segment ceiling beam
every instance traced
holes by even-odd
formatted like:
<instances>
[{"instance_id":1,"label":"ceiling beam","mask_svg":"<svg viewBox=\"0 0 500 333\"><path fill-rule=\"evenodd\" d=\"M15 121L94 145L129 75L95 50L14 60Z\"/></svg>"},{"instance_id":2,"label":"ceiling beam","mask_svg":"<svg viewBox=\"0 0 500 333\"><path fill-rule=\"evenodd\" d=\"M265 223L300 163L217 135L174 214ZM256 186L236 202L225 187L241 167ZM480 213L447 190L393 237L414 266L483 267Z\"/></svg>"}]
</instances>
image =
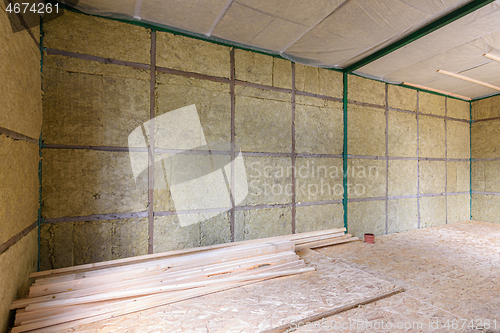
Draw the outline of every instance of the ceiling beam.
<instances>
[{"instance_id":1,"label":"ceiling beam","mask_svg":"<svg viewBox=\"0 0 500 333\"><path fill-rule=\"evenodd\" d=\"M496 0L474 0L469 3L442 17L395 42L392 44L387 46L343 69L344 72L350 73L362 67L367 65L384 56L437 30L483 7L495 1Z\"/></svg>"},{"instance_id":2,"label":"ceiling beam","mask_svg":"<svg viewBox=\"0 0 500 333\"><path fill-rule=\"evenodd\" d=\"M447 71L443 70L439 70L436 72L446 75L459 79L490 88L494 90L500 91L500 87L481 81L465 76Z\"/></svg>"}]
</instances>

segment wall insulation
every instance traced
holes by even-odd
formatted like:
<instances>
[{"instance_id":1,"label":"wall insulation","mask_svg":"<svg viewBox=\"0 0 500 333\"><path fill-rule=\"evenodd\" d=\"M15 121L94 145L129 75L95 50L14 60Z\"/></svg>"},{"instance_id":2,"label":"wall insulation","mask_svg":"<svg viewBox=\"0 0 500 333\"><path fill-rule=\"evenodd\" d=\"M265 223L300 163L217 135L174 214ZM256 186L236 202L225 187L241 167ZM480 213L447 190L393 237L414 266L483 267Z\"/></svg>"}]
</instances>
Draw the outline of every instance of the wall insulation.
<instances>
[{"instance_id":1,"label":"wall insulation","mask_svg":"<svg viewBox=\"0 0 500 333\"><path fill-rule=\"evenodd\" d=\"M37 225L39 205L39 140L42 123L41 82L40 70L39 29L33 22L37 17L28 15L8 16L5 10L5 2L0 2L0 90L2 94L2 106L0 110L0 282L0 332L6 332L13 319L13 313L8 310L13 299L24 297L27 293L29 285L28 275L37 269L38 244L37 237ZM29 29L23 29L28 24L36 27Z\"/></svg>"},{"instance_id":2,"label":"wall insulation","mask_svg":"<svg viewBox=\"0 0 500 333\"><path fill-rule=\"evenodd\" d=\"M470 198L468 177L469 163L469 116L466 110L470 103L438 95L383 83L355 76L348 76L348 151L349 155L348 172L348 231L358 237L368 230L376 234L391 233L461 221L468 219Z\"/></svg>"},{"instance_id":3,"label":"wall insulation","mask_svg":"<svg viewBox=\"0 0 500 333\"><path fill-rule=\"evenodd\" d=\"M498 212L500 208L500 177L498 170L500 163L500 131L499 127L500 119L500 95L476 101L471 103L471 111L472 119L471 130L472 172L471 176L472 186L472 219L487 222L500 223Z\"/></svg>"},{"instance_id":4,"label":"wall insulation","mask_svg":"<svg viewBox=\"0 0 500 333\"><path fill-rule=\"evenodd\" d=\"M350 75L347 82L347 176L348 204L344 205L343 167L344 140L343 75L339 72L300 65L278 58L85 15L70 13L45 24L46 48L43 138L44 146L42 268L47 269L169 250L339 227L344 225L344 206L348 208L348 231L357 236L369 231L377 235L466 220L469 214L469 184L467 178L469 159L469 103Z\"/></svg>"}]
</instances>

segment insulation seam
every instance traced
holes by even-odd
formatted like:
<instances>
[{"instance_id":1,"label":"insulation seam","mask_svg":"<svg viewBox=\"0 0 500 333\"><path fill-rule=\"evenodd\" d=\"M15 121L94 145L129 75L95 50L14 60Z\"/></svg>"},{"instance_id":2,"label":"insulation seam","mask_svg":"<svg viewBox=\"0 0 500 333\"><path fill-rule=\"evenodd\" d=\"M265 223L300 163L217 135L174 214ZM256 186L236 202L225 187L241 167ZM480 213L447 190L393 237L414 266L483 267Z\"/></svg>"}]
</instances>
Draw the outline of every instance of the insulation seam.
<instances>
[{"instance_id":1,"label":"insulation seam","mask_svg":"<svg viewBox=\"0 0 500 333\"><path fill-rule=\"evenodd\" d=\"M205 34L208 37L210 37L215 29L219 23L223 18L226 14L234 0L227 0L226 4L225 4L216 18L209 29Z\"/></svg>"}]
</instances>

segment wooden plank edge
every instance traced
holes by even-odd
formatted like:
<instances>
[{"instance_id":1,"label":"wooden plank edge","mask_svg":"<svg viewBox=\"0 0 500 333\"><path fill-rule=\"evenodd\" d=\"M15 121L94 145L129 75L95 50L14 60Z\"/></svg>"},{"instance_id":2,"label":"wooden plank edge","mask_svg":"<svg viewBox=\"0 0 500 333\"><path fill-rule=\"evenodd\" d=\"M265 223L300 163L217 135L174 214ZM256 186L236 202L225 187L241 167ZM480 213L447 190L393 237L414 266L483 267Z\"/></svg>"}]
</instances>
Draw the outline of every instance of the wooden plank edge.
<instances>
[{"instance_id":1,"label":"wooden plank edge","mask_svg":"<svg viewBox=\"0 0 500 333\"><path fill-rule=\"evenodd\" d=\"M346 228L340 228L334 229L302 233L291 235L279 236L231 243L227 243L173 251L126 258L90 264L69 267L39 272L30 273L30 278L35 278L51 276L55 276L61 274L65 274L77 272L82 272L88 270L94 270L112 266L115 265L136 263L161 258L198 252L209 250L248 244L263 243L281 239L286 240L292 237L296 239L295 237L302 238L314 236L326 233L334 233L345 232Z\"/></svg>"},{"instance_id":2,"label":"wooden plank edge","mask_svg":"<svg viewBox=\"0 0 500 333\"><path fill-rule=\"evenodd\" d=\"M360 306L365 305L387 298L395 295L405 291L403 287L400 287L393 290L368 298L364 300L352 302L343 306L336 308L314 315L309 316L302 319L298 321L295 321L262 331L259 333L276 333L291 332L295 330L293 325L297 323L304 323L306 322L311 323L333 315L341 313L355 308Z\"/></svg>"}]
</instances>

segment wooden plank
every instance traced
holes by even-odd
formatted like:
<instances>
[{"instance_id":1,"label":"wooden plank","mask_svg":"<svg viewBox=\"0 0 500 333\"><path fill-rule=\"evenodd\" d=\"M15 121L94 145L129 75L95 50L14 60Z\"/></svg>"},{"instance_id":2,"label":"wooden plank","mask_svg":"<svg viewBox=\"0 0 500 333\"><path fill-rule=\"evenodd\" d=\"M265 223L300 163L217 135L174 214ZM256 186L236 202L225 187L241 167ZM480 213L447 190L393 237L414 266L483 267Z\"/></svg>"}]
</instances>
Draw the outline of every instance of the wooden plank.
<instances>
[{"instance_id":1,"label":"wooden plank","mask_svg":"<svg viewBox=\"0 0 500 333\"><path fill-rule=\"evenodd\" d=\"M61 324L45 327L38 329L30 330L30 333L51 333L68 329L97 321L109 319L111 316L115 317L117 316L135 312L140 310L133 311L129 310L130 312L122 311L119 315L118 313L112 314L106 313L81 319L63 323ZM230 285L223 287L222 286L218 287L206 287L203 291L205 295L247 285L254 283L261 282L259 281L251 281L253 282L234 283ZM11 333L18 333L26 331L25 327L19 326L12 329ZM177 301L187 300L191 298L201 296L199 295L197 296L187 295L187 293L183 299L179 298Z\"/></svg>"},{"instance_id":2,"label":"wooden plank","mask_svg":"<svg viewBox=\"0 0 500 333\"><path fill-rule=\"evenodd\" d=\"M343 233L339 233L323 235L311 237L306 238L295 241L296 246L304 243L308 243L321 240L337 238L341 237L345 235L345 233L341 232Z\"/></svg>"},{"instance_id":3,"label":"wooden plank","mask_svg":"<svg viewBox=\"0 0 500 333\"><path fill-rule=\"evenodd\" d=\"M23 313L16 317L16 320L23 322L34 319L41 318L48 316L52 316L59 313L64 313L64 311L54 310L58 313L52 313L49 308L49 310L37 310ZM283 264L297 264L298 262L303 263L303 261L298 259L299 258L294 252L294 257L291 262L290 259L286 260L278 261L275 265L281 265L280 268L286 267L290 268L292 266L286 266ZM260 270L260 272L267 272L275 269L275 267L267 266L263 266ZM55 295L50 295L46 297L51 301L51 296L57 296ZM108 301L106 304L115 304ZM67 308L75 308L71 306ZM104 304L103 302L98 304ZM81 292L80 290L76 292ZM255 263L251 263L252 265ZM172 283L176 283L175 281ZM218 277L218 275L215 276ZM103 291L106 292L106 290Z\"/></svg>"},{"instance_id":4,"label":"wooden plank","mask_svg":"<svg viewBox=\"0 0 500 333\"><path fill-rule=\"evenodd\" d=\"M180 267L189 265L195 262L206 259L205 265L211 264L217 262L228 261L229 258L233 258L232 260L255 257L256 256L290 251L294 251L294 242L285 242L267 243L252 245L248 245L232 248L226 248L210 251L206 251L183 256L170 257L155 260L154 262L141 262L133 265L129 265L107 268L86 272L69 274L39 279L40 281L35 285L47 285L69 281L107 275L120 272L129 272L134 270L147 269L168 265L172 267Z\"/></svg>"},{"instance_id":5,"label":"wooden plank","mask_svg":"<svg viewBox=\"0 0 500 333\"><path fill-rule=\"evenodd\" d=\"M297 252L298 251L304 249L310 249L322 247L326 246L339 244L351 242L360 240L356 237L344 237L346 238L338 239L326 240L309 243L302 244L296 247Z\"/></svg>"},{"instance_id":6,"label":"wooden plank","mask_svg":"<svg viewBox=\"0 0 500 333\"><path fill-rule=\"evenodd\" d=\"M280 326L263 331L260 333L280 333L292 331L294 327L293 323L302 323L301 327L306 323L311 323L333 315L353 309L363 305L369 304L388 297L395 295L399 293L404 292L404 288L397 288L397 289L389 291L379 295L357 302L353 302L340 307L334 308L328 311L301 319L294 322L281 325Z\"/></svg>"},{"instance_id":7,"label":"wooden plank","mask_svg":"<svg viewBox=\"0 0 500 333\"><path fill-rule=\"evenodd\" d=\"M210 258L208 264L218 258L223 259L227 259L230 252L231 257L238 257L238 253L242 253L242 258L260 255L261 248L264 254L271 253L276 253L295 250L293 242L285 241L281 242L243 245L237 247L225 248L169 258L158 259L152 262L143 262L132 265L121 266L80 273L64 275L42 279L37 279L36 285L43 285L75 280L105 275L133 270L137 270L143 268L149 269L154 265L163 265L166 263L172 266L181 266L190 262L204 258ZM277 248L274 251L272 248L273 246Z\"/></svg>"},{"instance_id":8,"label":"wooden plank","mask_svg":"<svg viewBox=\"0 0 500 333\"><path fill-rule=\"evenodd\" d=\"M158 294L162 293L168 295L168 292L184 290L232 282L248 281L264 277L273 277L277 273L260 273L261 269L256 269L249 272L241 272L238 274L232 274L228 277L216 278L206 278L198 281L181 283L175 282L170 284L154 286L149 286L146 288L110 292L84 297L62 300L49 301L30 305L26 308L26 312L47 308L57 308L89 303L101 302L108 300L119 299L144 296ZM278 272L283 271L284 268L289 269L297 269L306 268L303 260L279 265L273 265L272 270Z\"/></svg>"},{"instance_id":9,"label":"wooden plank","mask_svg":"<svg viewBox=\"0 0 500 333\"><path fill-rule=\"evenodd\" d=\"M293 241L304 238L326 234L332 234L346 231L345 227L344 228L334 229L302 233L291 235L279 236L260 239L221 244L187 249L172 251L163 253L153 254L108 261L90 264L76 266L44 271L40 272L35 272L30 275L30 278L36 278L54 276L71 273L85 272L104 268L108 268L132 264L154 260L167 257L170 257L216 249L231 247L246 244L253 244L264 243L274 241L284 241L288 240Z\"/></svg>"},{"instance_id":10,"label":"wooden plank","mask_svg":"<svg viewBox=\"0 0 500 333\"><path fill-rule=\"evenodd\" d=\"M134 301L123 301L111 306L98 306L91 310L83 311L74 311L68 315L54 316L45 320L15 327L12 329L12 333L18 333L45 328L51 329L38 332L52 332L81 325L83 320L87 323L106 319L155 307L172 303L207 294L229 289L249 283L253 283L280 276L285 276L298 274L312 271L315 268L304 268L302 269L278 272L275 274L261 275L262 277L252 281L238 282L230 282L226 284L205 287L173 293L167 298L162 294L135 298Z\"/></svg>"},{"instance_id":11,"label":"wooden plank","mask_svg":"<svg viewBox=\"0 0 500 333\"><path fill-rule=\"evenodd\" d=\"M25 307L31 304L49 301L69 299L89 296L101 293L138 288L148 285L152 286L157 285L172 285L180 282L197 281L201 279L209 279L213 277L221 277L241 272L250 272L258 268L286 264L284 263L298 262L299 258L293 251L286 255L270 256L264 260L230 262L223 265L212 265L216 267L198 268L185 270L163 275L125 281L118 283L107 284L91 288L71 291L39 297L22 299L13 304L13 309Z\"/></svg>"},{"instance_id":12,"label":"wooden plank","mask_svg":"<svg viewBox=\"0 0 500 333\"><path fill-rule=\"evenodd\" d=\"M117 283L101 285L96 287L59 293L58 294L22 299L14 301L10 309L12 310L25 307L31 304L49 300L74 298L92 295L102 292L106 292L116 290L121 290L125 288L130 288L151 283L159 283L166 279L173 281L178 281L187 277L196 277L205 276L209 277L213 275L222 275L232 268L233 271L244 270L255 265L270 264L273 262L277 264L299 260L299 256L291 251L247 259L239 260L206 266L192 268L173 272L169 272L155 276L130 280Z\"/></svg>"},{"instance_id":13,"label":"wooden plank","mask_svg":"<svg viewBox=\"0 0 500 333\"><path fill-rule=\"evenodd\" d=\"M280 242L282 243L264 244L260 244L253 248L247 248L237 251L226 251L215 257L210 257L210 254L204 254L188 261L169 260L160 264L156 264L154 268L148 267L142 267L138 269L119 270L115 269L96 275L90 277L86 276L84 278L44 285L32 286L30 289L30 297L34 297L54 294L71 290L75 290L137 278L157 275L167 271L172 271L199 266L212 264L273 253L289 251L293 251L295 246L293 242Z\"/></svg>"}]
</instances>

